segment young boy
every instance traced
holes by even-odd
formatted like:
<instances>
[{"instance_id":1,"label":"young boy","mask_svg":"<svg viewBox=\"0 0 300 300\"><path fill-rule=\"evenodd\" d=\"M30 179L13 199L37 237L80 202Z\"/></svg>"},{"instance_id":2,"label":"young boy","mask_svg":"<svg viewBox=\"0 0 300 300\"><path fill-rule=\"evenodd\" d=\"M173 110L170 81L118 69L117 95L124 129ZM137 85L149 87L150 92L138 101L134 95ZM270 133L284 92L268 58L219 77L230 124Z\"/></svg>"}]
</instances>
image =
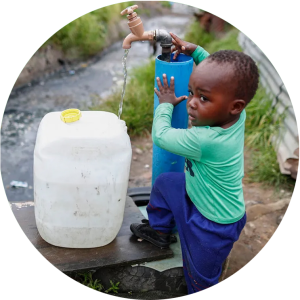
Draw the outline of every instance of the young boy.
<instances>
[{"instance_id":1,"label":"young boy","mask_svg":"<svg viewBox=\"0 0 300 300\"><path fill-rule=\"evenodd\" d=\"M186 157L186 173L163 173L156 180L152 188L150 200L147 208L149 222L145 221L141 224L132 224L130 228L135 235L148 241L159 247L168 247L173 240L170 234L176 223L181 243L184 273L189 294L196 292L217 284L222 269L222 265L238 238L246 222L245 206L243 197L242 180L244 173L244 160L243 156L245 119L246 117L245 108L255 94L258 86L258 70L254 61L248 56L237 51L228 50L220 51L210 55L201 47L181 40L175 35L171 33L176 52L174 58L181 52L192 56L197 66L191 75L189 83L189 97L183 96L176 98L174 91L174 77L170 81L170 88L164 73L163 83L157 78L159 90L155 89L160 104L156 109L153 125L152 134L153 142L158 146L168 151ZM171 128L171 122L173 107L187 98L187 111L192 125L191 129L177 129Z\"/></svg>"}]
</instances>

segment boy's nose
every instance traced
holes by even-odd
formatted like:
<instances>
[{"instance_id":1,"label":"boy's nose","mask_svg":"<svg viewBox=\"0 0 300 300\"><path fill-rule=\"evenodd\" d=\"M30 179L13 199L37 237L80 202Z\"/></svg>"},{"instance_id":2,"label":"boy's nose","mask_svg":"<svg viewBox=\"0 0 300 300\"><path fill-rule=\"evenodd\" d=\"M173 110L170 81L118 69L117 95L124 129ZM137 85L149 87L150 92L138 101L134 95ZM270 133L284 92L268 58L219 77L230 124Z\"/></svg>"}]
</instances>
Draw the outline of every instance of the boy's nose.
<instances>
[{"instance_id":1,"label":"boy's nose","mask_svg":"<svg viewBox=\"0 0 300 300\"><path fill-rule=\"evenodd\" d=\"M196 106L196 101L194 100L194 96L190 101L187 102L187 104L190 108L195 109L196 109L197 105Z\"/></svg>"}]
</instances>

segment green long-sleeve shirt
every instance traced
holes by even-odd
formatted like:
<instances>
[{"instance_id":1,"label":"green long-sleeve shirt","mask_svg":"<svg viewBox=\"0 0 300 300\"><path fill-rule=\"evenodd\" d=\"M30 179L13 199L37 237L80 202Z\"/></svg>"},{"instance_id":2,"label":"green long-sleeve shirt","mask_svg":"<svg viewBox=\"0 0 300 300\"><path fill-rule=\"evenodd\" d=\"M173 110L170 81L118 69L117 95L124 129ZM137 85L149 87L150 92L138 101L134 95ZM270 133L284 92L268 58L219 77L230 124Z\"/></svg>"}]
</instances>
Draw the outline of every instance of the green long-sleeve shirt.
<instances>
[{"instance_id":1,"label":"green long-sleeve shirt","mask_svg":"<svg viewBox=\"0 0 300 300\"><path fill-rule=\"evenodd\" d=\"M171 121L174 105L167 103L163 103L158 106L155 112L152 131L153 142L159 147L168 151L186 158L186 189L189 196L199 211L207 218L218 223L227 224L235 222L242 218L245 212L242 184L242 179L244 175L244 161L243 157L244 143L244 127L246 115L245 111L242 112L238 121L233 125L226 129L220 127L200 126L193 127L190 129L175 129L171 127ZM196 64L199 63L209 55L204 49L198 46L192 55Z\"/></svg>"}]
</instances>

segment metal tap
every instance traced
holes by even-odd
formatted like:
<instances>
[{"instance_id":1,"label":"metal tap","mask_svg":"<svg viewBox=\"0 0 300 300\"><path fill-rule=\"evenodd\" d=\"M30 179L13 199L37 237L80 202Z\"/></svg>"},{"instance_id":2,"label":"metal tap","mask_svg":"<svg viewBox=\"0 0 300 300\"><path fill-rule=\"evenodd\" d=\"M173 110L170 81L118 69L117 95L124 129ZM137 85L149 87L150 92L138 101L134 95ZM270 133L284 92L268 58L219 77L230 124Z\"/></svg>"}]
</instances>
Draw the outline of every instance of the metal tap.
<instances>
[{"instance_id":1,"label":"metal tap","mask_svg":"<svg viewBox=\"0 0 300 300\"><path fill-rule=\"evenodd\" d=\"M128 7L121 12L121 16L127 14L128 25L132 33L131 33L124 39L122 47L125 49L131 49L131 43L137 41L156 40L154 41L160 42L160 46L162 47L162 60L166 61L170 61L171 48L172 44L172 38L167 31L163 29L159 29L148 31L144 31L143 23L140 18L134 10L138 8L138 5L135 5Z\"/></svg>"}]
</instances>

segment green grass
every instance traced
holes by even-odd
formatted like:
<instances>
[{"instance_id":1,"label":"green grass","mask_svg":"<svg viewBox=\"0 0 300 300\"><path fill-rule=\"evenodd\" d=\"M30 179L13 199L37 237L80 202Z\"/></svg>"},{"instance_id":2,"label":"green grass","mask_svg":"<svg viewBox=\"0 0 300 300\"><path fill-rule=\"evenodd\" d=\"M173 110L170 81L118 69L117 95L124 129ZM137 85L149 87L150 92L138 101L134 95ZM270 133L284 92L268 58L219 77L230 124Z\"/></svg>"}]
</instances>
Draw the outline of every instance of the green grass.
<instances>
[{"instance_id":1,"label":"green grass","mask_svg":"<svg viewBox=\"0 0 300 300\"><path fill-rule=\"evenodd\" d=\"M171 8L171 5L169 1L160 1L160 2L162 6L163 7L167 8Z\"/></svg>"},{"instance_id":2,"label":"green grass","mask_svg":"<svg viewBox=\"0 0 300 300\"><path fill-rule=\"evenodd\" d=\"M98 22L97 17L92 14L86 14L65 26L53 36L50 39L53 43L61 47L62 51L71 58L81 58L90 56L98 52L105 44L105 37L106 31L103 23Z\"/></svg>"},{"instance_id":3,"label":"green grass","mask_svg":"<svg viewBox=\"0 0 300 300\"><path fill-rule=\"evenodd\" d=\"M257 91L255 96L246 108L247 115L246 124L246 137L245 141L248 146L253 147L261 147L265 148L269 147L279 134L280 129L282 129L284 120L286 116L286 113L277 114L277 107L272 105L272 100L266 93L263 87L260 86Z\"/></svg>"},{"instance_id":4,"label":"green grass","mask_svg":"<svg viewBox=\"0 0 300 300\"><path fill-rule=\"evenodd\" d=\"M277 191L282 188L288 190L292 191L296 182L289 176L284 175L280 173L280 170L277 159L277 154L272 144L268 146L264 147L251 148L251 166L250 170L248 174L250 182L259 182L264 184L270 186L274 187Z\"/></svg>"},{"instance_id":5,"label":"green grass","mask_svg":"<svg viewBox=\"0 0 300 300\"><path fill-rule=\"evenodd\" d=\"M134 69L133 71L129 73L130 79L127 83L123 105L123 110L121 118L125 121L128 128L128 133L132 136L140 136L149 133L151 130L153 118L154 85L155 67L155 60L150 60L148 64L142 66ZM121 88L116 93L112 94L103 104L94 106L89 109L93 110L100 110L112 112L117 114L119 105L121 98Z\"/></svg>"},{"instance_id":6,"label":"green grass","mask_svg":"<svg viewBox=\"0 0 300 300\"><path fill-rule=\"evenodd\" d=\"M245 144L250 149L251 155L251 167L248 175L251 182L261 182L273 186L278 189L280 187L292 188L294 185L294 181L289 177L280 173L279 165L277 161L276 147L278 140L279 133L283 128L283 123L286 116L285 112L278 114L277 111L277 107L272 105L272 99L267 94L263 87L260 86L255 96L246 108L247 117L245 127Z\"/></svg>"},{"instance_id":7,"label":"green grass","mask_svg":"<svg viewBox=\"0 0 300 300\"><path fill-rule=\"evenodd\" d=\"M190 26L187 32L184 37L184 40L194 44L199 45L204 48L206 49L206 48L214 39L215 38L213 34L209 33L208 33L200 26L199 21L194 21Z\"/></svg>"},{"instance_id":8,"label":"green grass","mask_svg":"<svg viewBox=\"0 0 300 300\"><path fill-rule=\"evenodd\" d=\"M112 23L117 22L123 17L119 13L125 8L130 5L131 2L123 2L98 9L82 16L66 25L49 38L44 45L51 44L61 49L69 59L75 59L85 58L94 55L102 50L106 46L106 42L109 32L109 27Z\"/></svg>"},{"instance_id":9,"label":"green grass","mask_svg":"<svg viewBox=\"0 0 300 300\"><path fill-rule=\"evenodd\" d=\"M100 282L98 279L93 279L93 271L87 271L89 272L79 273L73 273L70 277L75 280L84 285L92 289L96 290L100 292L110 293L114 293L114 294L118 293L119 287L120 282L114 283L111 279L110 282L111 286L109 288L105 289L105 288Z\"/></svg>"},{"instance_id":10,"label":"green grass","mask_svg":"<svg viewBox=\"0 0 300 300\"><path fill-rule=\"evenodd\" d=\"M242 50L237 41L237 39L239 32L236 28L232 28L230 31L226 32L226 34L220 39L215 39L210 42L206 47L205 49L210 53L212 53L216 52L220 50L231 50L242 51Z\"/></svg>"}]
</instances>

